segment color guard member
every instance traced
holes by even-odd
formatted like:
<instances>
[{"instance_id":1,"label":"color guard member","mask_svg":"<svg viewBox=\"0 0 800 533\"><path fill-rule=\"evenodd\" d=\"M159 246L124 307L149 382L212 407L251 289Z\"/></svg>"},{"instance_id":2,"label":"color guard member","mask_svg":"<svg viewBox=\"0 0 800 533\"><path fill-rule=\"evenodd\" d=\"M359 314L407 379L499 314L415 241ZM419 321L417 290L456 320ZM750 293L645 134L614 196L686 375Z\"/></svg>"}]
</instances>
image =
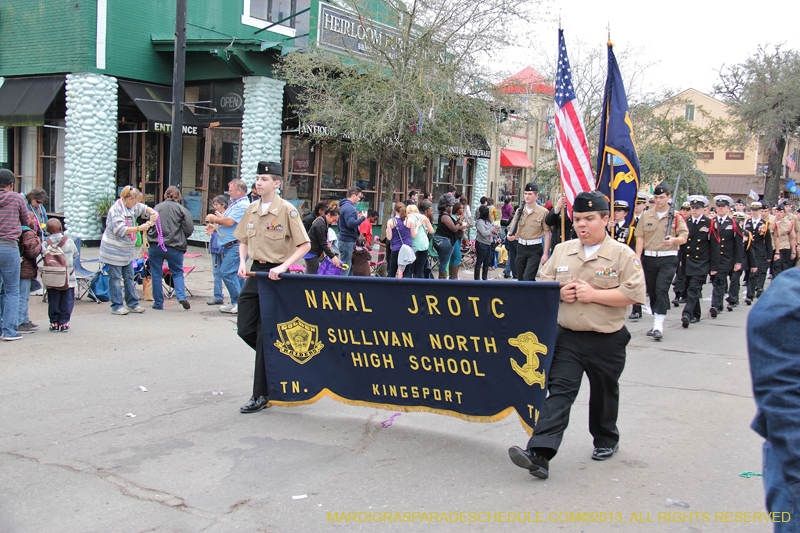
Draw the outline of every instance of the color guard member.
<instances>
[{"instance_id":1,"label":"color guard member","mask_svg":"<svg viewBox=\"0 0 800 533\"><path fill-rule=\"evenodd\" d=\"M535 281L540 265L548 261L550 245L550 228L544 221L550 211L537 203L539 195L539 186L535 183L528 183L524 189L525 204L520 206L514 219L509 228L507 239L512 241L517 240L518 244L516 260L516 269L519 281Z\"/></svg>"},{"instance_id":2,"label":"color guard member","mask_svg":"<svg viewBox=\"0 0 800 533\"><path fill-rule=\"evenodd\" d=\"M256 186L260 198L248 207L233 235L241 242L239 249L240 259L238 275L246 280L239 296L239 311L237 319L238 334L256 353L253 390L253 394L249 401L239 409L241 413L253 413L268 407L269 398L263 349L261 319L257 278L247 276L246 260L249 256L253 261L250 269L256 272L269 272L270 280L278 280L280 274L285 273L291 265L300 260L310 249L310 242L299 214L292 204L276 195L276 189L280 186L282 174L281 163L269 162L258 162Z\"/></svg>"},{"instance_id":3,"label":"color guard member","mask_svg":"<svg viewBox=\"0 0 800 533\"><path fill-rule=\"evenodd\" d=\"M783 204L779 204L776 209L773 238L774 257L773 266L773 279L783 271L793 267L796 256L796 236L794 225L790 220L785 217L785 208Z\"/></svg>"},{"instance_id":4,"label":"color guard member","mask_svg":"<svg viewBox=\"0 0 800 533\"><path fill-rule=\"evenodd\" d=\"M713 198L717 208L717 216L712 218L711 258L710 263L713 288L710 315L714 319L723 309L723 303L725 295L728 290L728 281L733 272L741 270L743 257L742 232L738 225L729 215L730 207L733 203L732 199L726 195L719 195ZM727 310L732 311L733 307L729 305Z\"/></svg>"},{"instance_id":5,"label":"color guard member","mask_svg":"<svg viewBox=\"0 0 800 533\"><path fill-rule=\"evenodd\" d=\"M627 201L621 200L615 200L613 213L614 215L614 222L610 225L610 229L613 228L613 238L618 242L635 249L635 241L632 228L626 224L626 219L630 209Z\"/></svg>"},{"instance_id":6,"label":"color guard member","mask_svg":"<svg viewBox=\"0 0 800 533\"><path fill-rule=\"evenodd\" d=\"M706 281L710 270L710 250L709 245L711 220L703 214L703 210L709 203L706 197L698 195L689 196L690 215L686 220L688 231L686 247L686 254L683 260L685 270L687 291L686 304L683 310L681 319L683 328L688 328L690 324L699 322L701 317L702 288Z\"/></svg>"},{"instance_id":7,"label":"color guard member","mask_svg":"<svg viewBox=\"0 0 800 533\"><path fill-rule=\"evenodd\" d=\"M650 198L648 194L640 191L637 195L637 199L634 208L634 213L631 222L631 233L635 235L635 231L639 220L642 214L646 210L648 200ZM642 318L642 306L639 304L634 304L628 319L637 320ZM631 246L635 252L635 236L632 237Z\"/></svg>"},{"instance_id":8,"label":"color guard member","mask_svg":"<svg viewBox=\"0 0 800 533\"><path fill-rule=\"evenodd\" d=\"M678 255L679 261L678 266L673 284L673 289L675 296L671 303L676 307L683 303L685 304L687 300L687 285L685 269L685 261L687 253L687 244L680 246ZM691 214L691 209L690 202L687 201L682 204L680 213L686 221Z\"/></svg>"},{"instance_id":9,"label":"color guard member","mask_svg":"<svg viewBox=\"0 0 800 533\"><path fill-rule=\"evenodd\" d=\"M742 268L738 271L734 271L730 277L730 282L728 290L728 295L726 299L728 303L727 309L730 311L735 307L739 305L739 297L741 285L742 275L746 275L744 283L753 274L749 271L755 263L754 251L752 248L752 233L746 228L747 216L743 211L734 211L731 216L742 231L742 243L743 253Z\"/></svg>"},{"instance_id":10,"label":"color guard member","mask_svg":"<svg viewBox=\"0 0 800 533\"><path fill-rule=\"evenodd\" d=\"M546 479L549 475L549 462L556 454L569 421L569 411L578 394L583 374L587 375L591 389L589 404L589 428L594 440L593 460L610 459L618 449L619 433L616 425L619 403L619 378L625 365L626 349L630 336L624 324L627 305L645 301L645 286L641 263L630 248L613 240L607 233L609 206L604 194L594 191L578 193L573 207L574 225L578 238L558 245L550 261L542 267L540 281L557 281L562 283L556 343L548 381L548 396L537 425L525 449L514 446L508 450L514 464L529 471L535 477Z\"/></svg>"},{"instance_id":11,"label":"color guard member","mask_svg":"<svg viewBox=\"0 0 800 533\"><path fill-rule=\"evenodd\" d=\"M754 262L750 265L751 271L747 279L747 292L745 302L749 306L763 292L770 260L773 256L773 243L769 218L769 210L760 202L754 202L750 205L752 216L746 223L745 227L752 235L751 249L754 257Z\"/></svg>"},{"instance_id":12,"label":"color guard member","mask_svg":"<svg viewBox=\"0 0 800 533\"><path fill-rule=\"evenodd\" d=\"M642 261L650 304L654 319L653 328L646 334L657 340L663 339L663 325L669 305L669 290L670 284L677 270L679 247L685 243L688 232L685 221L680 214L676 213L670 229L670 236L666 237L670 208L669 204L670 194L668 185L663 181L654 188L655 207L643 213L636 230L636 252Z\"/></svg>"}]
</instances>

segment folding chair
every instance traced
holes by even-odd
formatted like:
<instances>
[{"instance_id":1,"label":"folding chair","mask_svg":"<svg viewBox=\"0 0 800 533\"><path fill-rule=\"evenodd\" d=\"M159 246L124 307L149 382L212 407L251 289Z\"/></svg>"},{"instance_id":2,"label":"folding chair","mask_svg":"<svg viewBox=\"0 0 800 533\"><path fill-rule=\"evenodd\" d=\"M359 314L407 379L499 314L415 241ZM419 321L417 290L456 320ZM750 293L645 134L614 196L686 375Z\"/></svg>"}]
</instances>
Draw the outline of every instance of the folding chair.
<instances>
[{"instance_id":1,"label":"folding chair","mask_svg":"<svg viewBox=\"0 0 800 533\"><path fill-rule=\"evenodd\" d=\"M165 298L172 298L175 293L174 284L167 260L162 264L162 284ZM187 295L193 297L193 294L186 285L186 279L196 268L197 257L198 258L203 256L200 254L184 254L184 259L188 258L193 260L191 265L187 266L184 261L183 271L184 273L184 284Z\"/></svg>"},{"instance_id":2,"label":"folding chair","mask_svg":"<svg viewBox=\"0 0 800 533\"><path fill-rule=\"evenodd\" d=\"M374 277L380 277L379 271L382 265L386 264L386 252L374 252L373 250L372 254L375 255L375 262L371 258L370 262L371 274Z\"/></svg>"},{"instance_id":3,"label":"folding chair","mask_svg":"<svg viewBox=\"0 0 800 533\"><path fill-rule=\"evenodd\" d=\"M289 273L296 273L303 274L307 271L306 270L305 266L301 266L296 264L292 264L288 269Z\"/></svg>"},{"instance_id":4,"label":"folding chair","mask_svg":"<svg viewBox=\"0 0 800 533\"><path fill-rule=\"evenodd\" d=\"M94 293L92 286L97 277L101 275L101 271L99 270L93 272L86 269L83 265L81 258L81 239L77 237L73 240L77 249L77 253L74 259L74 267L77 283L77 287L75 293L75 299L79 300L88 295L90 299L100 303L100 301ZM90 260L89 262L96 262L99 260Z\"/></svg>"}]
</instances>

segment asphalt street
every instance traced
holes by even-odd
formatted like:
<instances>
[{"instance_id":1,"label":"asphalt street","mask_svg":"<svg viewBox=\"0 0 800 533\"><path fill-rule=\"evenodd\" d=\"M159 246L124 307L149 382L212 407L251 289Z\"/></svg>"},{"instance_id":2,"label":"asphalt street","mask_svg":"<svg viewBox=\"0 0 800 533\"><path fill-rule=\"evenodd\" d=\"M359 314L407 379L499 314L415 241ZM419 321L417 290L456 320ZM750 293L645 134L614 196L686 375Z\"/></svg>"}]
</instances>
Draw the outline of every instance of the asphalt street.
<instances>
[{"instance_id":1,"label":"asphalt street","mask_svg":"<svg viewBox=\"0 0 800 533\"><path fill-rule=\"evenodd\" d=\"M483 424L427 413L403 413L384 426L394 412L344 405L326 398L310 406L270 409L246 416L237 410L250 396L254 354L236 335L235 318L204 304L211 291L210 264L204 256L186 283L194 294L191 310L185 311L172 299L163 311L148 310L142 315L112 316L107 303L77 302L70 333L48 333L45 304L38 297L31 300L31 318L43 328L19 341L0 346L0 532L137 532L498 531L772 531L765 521L762 477L740 477L743 472L761 473L761 439L748 428L755 412L746 352L745 325L749 307L743 306L682 330L677 309L669 312L663 342L646 337L651 319L627 323L633 337L621 381L620 452L608 462L591 461L592 441L587 429L589 388L586 380L572 411L571 423L548 480L537 480L509 462L507 447L525 444L527 437L515 414L497 423ZM97 250L83 250L87 259Z\"/></svg>"}]
</instances>

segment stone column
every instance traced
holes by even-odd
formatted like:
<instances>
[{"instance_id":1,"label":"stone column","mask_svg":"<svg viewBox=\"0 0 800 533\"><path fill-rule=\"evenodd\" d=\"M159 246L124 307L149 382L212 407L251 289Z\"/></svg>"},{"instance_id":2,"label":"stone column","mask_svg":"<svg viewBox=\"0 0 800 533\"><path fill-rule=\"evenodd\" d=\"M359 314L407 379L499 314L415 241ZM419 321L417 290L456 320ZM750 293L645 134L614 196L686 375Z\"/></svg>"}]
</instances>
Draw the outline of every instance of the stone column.
<instances>
[{"instance_id":1,"label":"stone column","mask_svg":"<svg viewBox=\"0 0 800 533\"><path fill-rule=\"evenodd\" d=\"M102 198L116 198L115 176L117 153L118 84L116 78L92 73L67 74L66 81L66 126L65 149L64 201L65 223L71 236L95 240L102 236L100 219L97 215L96 202Z\"/></svg>"},{"instance_id":2,"label":"stone column","mask_svg":"<svg viewBox=\"0 0 800 533\"><path fill-rule=\"evenodd\" d=\"M477 212L480 205L480 198L487 195L489 159L481 158L476 158L473 185L473 199L471 207L473 215L473 220L477 220ZM469 230L470 239L476 239L476 230L474 226Z\"/></svg>"},{"instance_id":3,"label":"stone column","mask_svg":"<svg viewBox=\"0 0 800 533\"><path fill-rule=\"evenodd\" d=\"M283 97L283 90L285 82L261 76L243 77L245 107L243 116L242 137L241 178L250 188L255 181L257 163L262 160L268 161L281 162L281 136Z\"/></svg>"},{"instance_id":4,"label":"stone column","mask_svg":"<svg viewBox=\"0 0 800 533\"><path fill-rule=\"evenodd\" d=\"M7 149L7 136L5 127L0 126L0 168L4 168L8 162ZM4 78L0 75L0 86L1 88L4 82Z\"/></svg>"}]
</instances>

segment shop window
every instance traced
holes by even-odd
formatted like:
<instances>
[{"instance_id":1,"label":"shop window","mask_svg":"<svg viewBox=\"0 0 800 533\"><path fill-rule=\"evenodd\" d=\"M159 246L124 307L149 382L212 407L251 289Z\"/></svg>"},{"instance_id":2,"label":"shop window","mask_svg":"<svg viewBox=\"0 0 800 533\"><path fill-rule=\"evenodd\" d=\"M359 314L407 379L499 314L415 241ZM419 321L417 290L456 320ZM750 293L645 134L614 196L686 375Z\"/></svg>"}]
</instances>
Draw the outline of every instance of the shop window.
<instances>
[{"instance_id":1,"label":"shop window","mask_svg":"<svg viewBox=\"0 0 800 533\"><path fill-rule=\"evenodd\" d=\"M135 169L136 155L137 133L129 133L138 129L133 123L126 123L120 122L118 125L117 148L116 181L116 185L117 195L123 187L130 185L138 187ZM145 202L154 202L155 198L148 199L146 192L145 194Z\"/></svg>"},{"instance_id":2,"label":"shop window","mask_svg":"<svg viewBox=\"0 0 800 533\"><path fill-rule=\"evenodd\" d=\"M450 170L451 166L451 160L447 157L440 157L438 163L431 193L432 193L431 198L435 206L437 203L440 196L446 193L448 188L451 183L451 174Z\"/></svg>"},{"instance_id":3,"label":"shop window","mask_svg":"<svg viewBox=\"0 0 800 533\"><path fill-rule=\"evenodd\" d=\"M63 213L64 209L63 201L65 160L64 155L65 129L64 130L65 121L52 121L42 129L42 143L40 155L42 170L42 186L48 197L48 202L44 205L48 213Z\"/></svg>"},{"instance_id":4,"label":"shop window","mask_svg":"<svg viewBox=\"0 0 800 533\"><path fill-rule=\"evenodd\" d=\"M412 191L417 191L421 193L425 191L427 186L428 170L427 165L413 165L409 167L408 185L407 189L409 193Z\"/></svg>"},{"instance_id":5,"label":"shop window","mask_svg":"<svg viewBox=\"0 0 800 533\"><path fill-rule=\"evenodd\" d=\"M241 128L209 128L209 141L206 147L208 165L208 178L207 187L209 200L220 194L227 194L229 182L240 177L241 150Z\"/></svg>"},{"instance_id":6,"label":"shop window","mask_svg":"<svg viewBox=\"0 0 800 533\"><path fill-rule=\"evenodd\" d=\"M501 167L500 172L501 179L498 194L498 201L503 203L505 199L509 199L513 202L519 202L518 193L522 176L522 169L517 167Z\"/></svg>"},{"instance_id":7,"label":"shop window","mask_svg":"<svg viewBox=\"0 0 800 533\"><path fill-rule=\"evenodd\" d=\"M296 13L297 8L295 0L244 0L243 5L243 13L241 21L243 24L260 28L265 28L275 22L281 21L292 14ZM271 27L268 31L293 37L295 33L296 20L292 18L283 22L279 25Z\"/></svg>"},{"instance_id":8,"label":"shop window","mask_svg":"<svg viewBox=\"0 0 800 533\"><path fill-rule=\"evenodd\" d=\"M15 166L15 174L19 182L19 188L16 189L24 195L36 186L38 142L38 133L40 128L34 127L19 127L15 129L15 140L18 157Z\"/></svg>"},{"instance_id":9,"label":"shop window","mask_svg":"<svg viewBox=\"0 0 800 533\"><path fill-rule=\"evenodd\" d=\"M203 185L203 158L205 151L205 137L183 137L183 157L181 190L183 199L182 204L191 212L194 223L201 223L206 213L211 212L211 201L213 197L209 198Z\"/></svg>"},{"instance_id":10,"label":"shop window","mask_svg":"<svg viewBox=\"0 0 800 533\"><path fill-rule=\"evenodd\" d=\"M349 167L348 151L347 149L326 143L318 146L322 151L321 171L320 182L320 201L328 201L326 202L338 201L345 197L346 192L349 187L348 181Z\"/></svg>"},{"instance_id":11,"label":"shop window","mask_svg":"<svg viewBox=\"0 0 800 533\"><path fill-rule=\"evenodd\" d=\"M353 185L362 188L364 198L356 207L359 212L365 210L374 209L377 204L377 185L379 173L379 168L377 162L373 161L359 161L356 166L355 179Z\"/></svg>"},{"instance_id":12,"label":"shop window","mask_svg":"<svg viewBox=\"0 0 800 533\"><path fill-rule=\"evenodd\" d=\"M471 204L474 170L474 159L464 157L460 157L454 161L454 181L457 191L467 196L467 197Z\"/></svg>"},{"instance_id":13,"label":"shop window","mask_svg":"<svg viewBox=\"0 0 800 533\"><path fill-rule=\"evenodd\" d=\"M280 195L295 206L302 216L313 208L314 196L314 188L316 173L316 154L313 144L309 141L293 137L288 137L288 175L285 181L285 188Z\"/></svg>"}]
</instances>

